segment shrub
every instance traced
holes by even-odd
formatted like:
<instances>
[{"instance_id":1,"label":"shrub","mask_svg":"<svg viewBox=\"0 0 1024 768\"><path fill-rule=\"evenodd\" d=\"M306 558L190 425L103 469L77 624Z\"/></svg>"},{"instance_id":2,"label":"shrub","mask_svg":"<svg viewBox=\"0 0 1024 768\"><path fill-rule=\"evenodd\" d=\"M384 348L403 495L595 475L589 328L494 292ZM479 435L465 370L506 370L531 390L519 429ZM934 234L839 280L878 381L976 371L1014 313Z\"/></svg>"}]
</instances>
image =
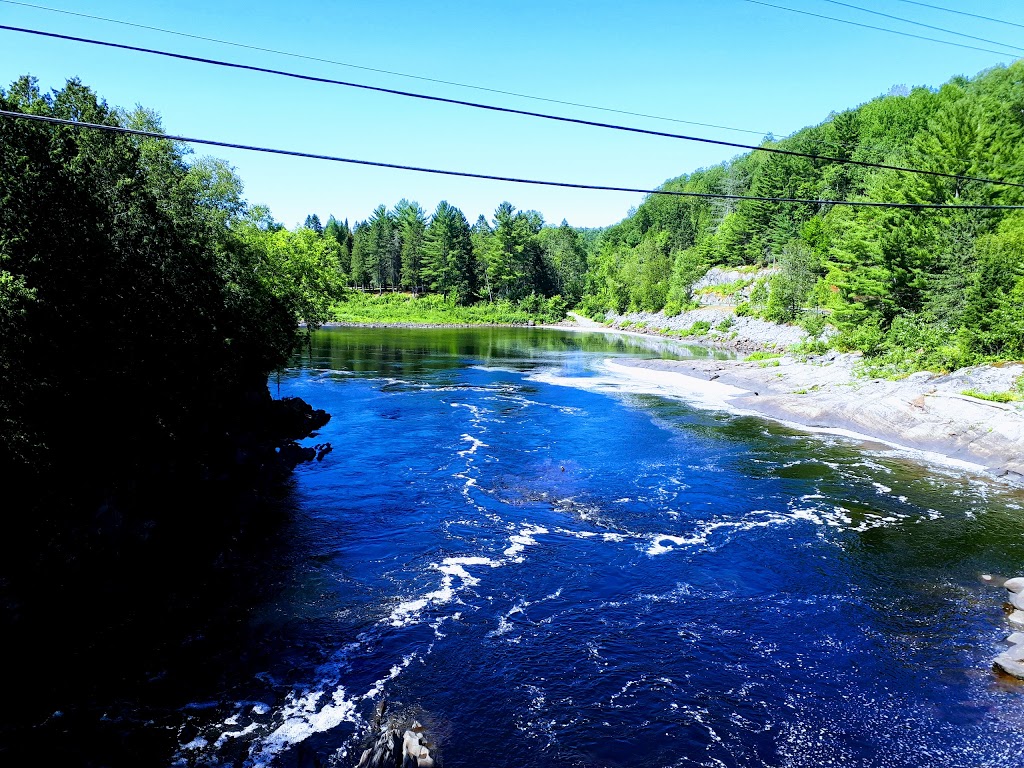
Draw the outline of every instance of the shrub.
<instances>
[{"instance_id":1,"label":"shrub","mask_svg":"<svg viewBox=\"0 0 1024 768\"><path fill-rule=\"evenodd\" d=\"M810 337L815 338L820 337L824 331L827 324L824 316L816 312L807 312L800 317L798 324L807 332Z\"/></svg>"},{"instance_id":2,"label":"shrub","mask_svg":"<svg viewBox=\"0 0 1024 768\"><path fill-rule=\"evenodd\" d=\"M710 323L706 321L695 321L688 331L688 335L703 335L709 332L711 327Z\"/></svg>"}]
</instances>

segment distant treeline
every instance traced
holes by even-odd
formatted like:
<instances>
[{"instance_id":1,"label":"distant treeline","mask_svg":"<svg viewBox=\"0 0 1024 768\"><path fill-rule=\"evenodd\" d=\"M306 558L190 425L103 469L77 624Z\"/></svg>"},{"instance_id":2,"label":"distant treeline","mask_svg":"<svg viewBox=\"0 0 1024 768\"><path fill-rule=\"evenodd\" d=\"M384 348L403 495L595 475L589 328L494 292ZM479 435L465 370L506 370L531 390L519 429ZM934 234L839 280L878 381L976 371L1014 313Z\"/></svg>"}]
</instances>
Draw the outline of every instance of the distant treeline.
<instances>
[{"instance_id":1,"label":"distant treeline","mask_svg":"<svg viewBox=\"0 0 1024 768\"><path fill-rule=\"evenodd\" d=\"M381 204L368 219L351 226L331 216L324 227L316 214L308 216L302 229L313 232L336 245L343 280L350 288L406 291L417 295L433 292L455 305L466 305L481 300L518 302L557 298L564 305L573 306L583 298L586 274L585 234L564 223L558 227L545 226L542 216L535 211L518 211L508 201L499 205L490 222L481 214L471 227L462 211L443 200L429 217L417 203L402 199L390 210Z\"/></svg>"}]
</instances>

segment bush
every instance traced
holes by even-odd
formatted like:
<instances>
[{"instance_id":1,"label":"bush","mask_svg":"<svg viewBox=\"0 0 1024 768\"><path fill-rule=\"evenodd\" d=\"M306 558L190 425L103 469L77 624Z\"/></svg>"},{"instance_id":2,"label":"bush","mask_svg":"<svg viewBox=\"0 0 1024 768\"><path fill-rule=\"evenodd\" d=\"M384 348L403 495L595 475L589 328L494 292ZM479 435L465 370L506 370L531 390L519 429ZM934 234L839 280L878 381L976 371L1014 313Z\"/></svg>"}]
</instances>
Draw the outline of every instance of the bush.
<instances>
[{"instance_id":1,"label":"bush","mask_svg":"<svg viewBox=\"0 0 1024 768\"><path fill-rule=\"evenodd\" d=\"M727 317L721 321L715 326L715 330L719 332L724 333L728 332L732 327L734 323L734 319L730 316L731 317Z\"/></svg>"},{"instance_id":2,"label":"bush","mask_svg":"<svg viewBox=\"0 0 1024 768\"><path fill-rule=\"evenodd\" d=\"M821 336L824 331L827 324L824 316L816 312L805 312L800 318L798 323L808 334L811 338L817 338Z\"/></svg>"},{"instance_id":3,"label":"bush","mask_svg":"<svg viewBox=\"0 0 1024 768\"><path fill-rule=\"evenodd\" d=\"M870 356L879 354L885 338L883 332L876 326L869 323L844 329L834 340L838 349L845 351L859 351L866 355Z\"/></svg>"},{"instance_id":4,"label":"bush","mask_svg":"<svg viewBox=\"0 0 1024 768\"><path fill-rule=\"evenodd\" d=\"M711 325L708 321L695 321L691 327L682 333L682 335L689 336L698 336L707 334L710 331Z\"/></svg>"}]
</instances>

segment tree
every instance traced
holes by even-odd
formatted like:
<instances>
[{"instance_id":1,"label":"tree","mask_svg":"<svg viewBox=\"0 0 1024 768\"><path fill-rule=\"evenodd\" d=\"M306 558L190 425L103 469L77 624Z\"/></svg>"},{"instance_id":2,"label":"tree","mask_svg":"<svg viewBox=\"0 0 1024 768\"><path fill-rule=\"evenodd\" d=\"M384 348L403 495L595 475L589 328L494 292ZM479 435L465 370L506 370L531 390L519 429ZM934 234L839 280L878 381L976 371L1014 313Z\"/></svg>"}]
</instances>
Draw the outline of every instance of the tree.
<instances>
[{"instance_id":1,"label":"tree","mask_svg":"<svg viewBox=\"0 0 1024 768\"><path fill-rule=\"evenodd\" d=\"M469 225L463 213L445 201L440 201L425 232L422 278L431 289L440 292L445 299L452 298L457 303L466 303L472 299L474 285L472 267L472 245Z\"/></svg>"},{"instance_id":2,"label":"tree","mask_svg":"<svg viewBox=\"0 0 1024 768\"><path fill-rule=\"evenodd\" d=\"M418 294L421 286L421 274L423 263L424 238L426 229L426 214L417 202L410 202L403 198L395 207L394 212L397 233L401 243L400 258L401 286Z\"/></svg>"},{"instance_id":3,"label":"tree","mask_svg":"<svg viewBox=\"0 0 1024 768\"><path fill-rule=\"evenodd\" d=\"M394 216L381 204L373 212L367 222L368 230L364 253L366 271L373 287L380 289L386 286L397 287L400 270L400 241L398 240Z\"/></svg>"},{"instance_id":4,"label":"tree","mask_svg":"<svg viewBox=\"0 0 1024 768\"><path fill-rule=\"evenodd\" d=\"M487 254L487 281L496 298L520 299L533 291L536 286L534 279L540 271L540 247L536 237L543 225L543 219L535 212L517 212L509 202L502 202L494 213L494 227Z\"/></svg>"},{"instance_id":5,"label":"tree","mask_svg":"<svg viewBox=\"0 0 1024 768\"><path fill-rule=\"evenodd\" d=\"M569 306L575 306L582 298L586 285L587 258L582 239L578 232L571 227L564 219L558 228L546 228L540 231L540 240L546 259L551 264L554 275L555 291L564 298Z\"/></svg>"},{"instance_id":6,"label":"tree","mask_svg":"<svg viewBox=\"0 0 1024 768\"><path fill-rule=\"evenodd\" d=\"M317 214L310 214L305 218L304 228L312 231L321 236L324 232L324 229Z\"/></svg>"},{"instance_id":7,"label":"tree","mask_svg":"<svg viewBox=\"0 0 1024 768\"><path fill-rule=\"evenodd\" d=\"M346 282L351 272L353 237L347 221L340 222L332 215L324 229L324 236L332 239L339 244L340 252L340 259L342 278Z\"/></svg>"}]
</instances>

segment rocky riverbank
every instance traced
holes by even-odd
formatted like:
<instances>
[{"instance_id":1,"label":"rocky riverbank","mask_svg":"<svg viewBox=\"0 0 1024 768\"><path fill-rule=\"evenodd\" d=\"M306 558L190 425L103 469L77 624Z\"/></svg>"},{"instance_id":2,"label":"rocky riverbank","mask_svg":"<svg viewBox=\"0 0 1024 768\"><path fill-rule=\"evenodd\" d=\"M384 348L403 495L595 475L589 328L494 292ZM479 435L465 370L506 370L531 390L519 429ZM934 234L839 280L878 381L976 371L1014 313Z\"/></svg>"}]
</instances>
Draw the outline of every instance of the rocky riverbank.
<instances>
[{"instance_id":1,"label":"rocky riverbank","mask_svg":"<svg viewBox=\"0 0 1024 768\"><path fill-rule=\"evenodd\" d=\"M812 430L844 433L938 455L1024 483L1024 409L1020 404L998 403L961 394L967 389L982 392L1007 392L1024 372L1024 364L973 367L942 376L922 371L899 381L865 378L856 373L857 356L832 353L803 360L788 356L759 361L717 360L642 360L616 359L605 364L610 375L644 381L654 391L743 413L756 414Z\"/></svg>"}]
</instances>

